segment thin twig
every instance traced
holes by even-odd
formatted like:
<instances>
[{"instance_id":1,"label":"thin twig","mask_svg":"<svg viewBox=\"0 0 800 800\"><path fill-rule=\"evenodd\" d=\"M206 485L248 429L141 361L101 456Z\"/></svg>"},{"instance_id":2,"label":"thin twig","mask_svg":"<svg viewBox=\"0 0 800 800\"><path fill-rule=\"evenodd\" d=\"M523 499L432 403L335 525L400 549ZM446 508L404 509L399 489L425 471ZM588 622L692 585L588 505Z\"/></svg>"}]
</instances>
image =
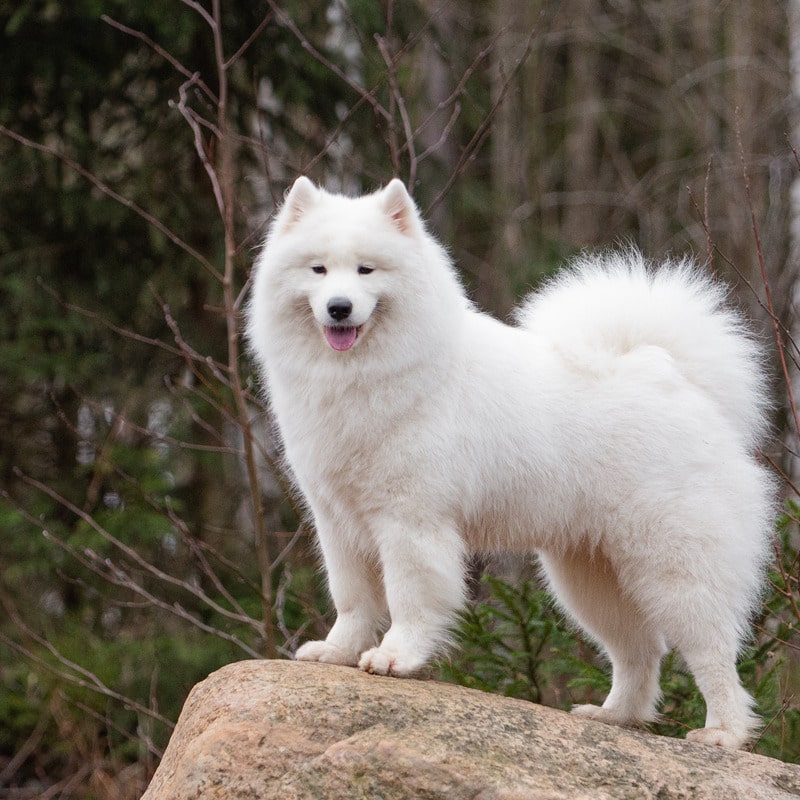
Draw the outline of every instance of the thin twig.
<instances>
[{"instance_id":1,"label":"thin twig","mask_svg":"<svg viewBox=\"0 0 800 800\"><path fill-rule=\"evenodd\" d=\"M139 735L134 735L110 718L108 714L101 714L86 704L68 695L59 689L58 695L67 703L77 708L81 713L98 721L103 727L113 729L120 736L137 745L143 741L147 749L152 755L159 759L163 758L163 750L155 746L150 738Z\"/></svg>"},{"instance_id":2,"label":"thin twig","mask_svg":"<svg viewBox=\"0 0 800 800\"><path fill-rule=\"evenodd\" d=\"M101 20L124 33L140 40L165 60L178 72L188 78L192 77L193 73L176 59L171 53L162 47L143 32L129 27L115 20L107 15L103 14ZM218 102L215 93L199 78L196 82L198 86L207 96L214 103Z\"/></svg>"},{"instance_id":3,"label":"thin twig","mask_svg":"<svg viewBox=\"0 0 800 800\"><path fill-rule=\"evenodd\" d=\"M749 174L747 168L742 140L738 106L735 113L737 141L738 144L746 198L750 214L752 231L754 238L762 282L764 287L766 303L772 325L779 358L786 387L787 399L796 431L800 433L800 422L794 396L792 381L786 360L786 355L782 332L774 307L770 283L767 273L763 251L752 196Z\"/></svg>"},{"instance_id":4,"label":"thin twig","mask_svg":"<svg viewBox=\"0 0 800 800\"><path fill-rule=\"evenodd\" d=\"M709 270L713 275L715 271L714 266L714 257L715 247L709 224L709 194L708 190L711 166L711 159L708 160L707 169L704 185L704 201L702 213L699 207L690 186L687 189L690 200L700 222L704 232L706 240L707 263Z\"/></svg>"},{"instance_id":5,"label":"thin twig","mask_svg":"<svg viewBox=\"0 0 800 800\"><path fill-rule=\"evenodd\" d=\"M185 5L197 12L212 29L215 27L215 20L202 5L194 0L179 0Z\"/></svg>"},{"instance_id":6,"label":"thin twig","mask_svg":"<svg viewBox=\"0 0 800 800\"><path fill-rule=\"evenodd\" d=\"M225 205L216 170L209 160L206 146L201 133L198 117L194 111L187 106L188 90L199 80L199 72L188 81L181 85L179 89L179 100L176 107L188 124L194 135L195 150L209 178L220 215L225 216ZM224 280L224 276L219 275L220 281Z\"/></svg>"},{"instance_id":7,"label":"thin twig","mask_svg":"<svg viewBox=\"0 0 800 800\"><path fill-rule=\"evenodd\" d=\"M113 545L132 561L148 573L163 582L183 589L221 615L237 622L253 625L255 621L248 616L242 617L221 606L202 590L183 580L163 571L144 558L134 549L109 532L90 514L77 506L55 490L38 480L27 475L15 468L14 473L21 481L45 494L61 506L79 518L107 541ZM70 547L47 531L43 531L47 538L61 546ZM34 518L29 518L30 522L35 523Z\"/></svg>"},{"instance_id":8,"label":"thin twig","mask_svg":"<svg viewBox=\"0 0 800 800\"><path fill-rule=\"evenodd\" d=\"M8 780L16 774L31 754L32 755L36 751L44 735L52 720L48 714L41 713L33 729L27 739L22 744L18 746L16 751L12 757L0 772L0 785L5 785Z\"/></svg>"},{"instance_id":9,"label":"thin twig","mask_svg":"<svg viewBox=\"0 0 800 800\"><path fill-rule=\"evenodd\" d=\"M273 17L273 12L270 10L255 29L251 33L233 55L225 61L223 67L226 71L242 56L255 40L262 32Z\"/></svg>"},{"instance_id":10,"label":"thin twig","mask_svg":"<svg viewBox=\"0 0 800 800\"><path fill-rule=\"evenodd\" d=\"M459 99L465 92L467 83L478 67L496 47L496 42L500 34L496 34L490 43L478 53L462 74L458 82L448 97L438 103L425 120L423 120L414 132L415 138L421 133L439 113L454 104L454 111L445 129L448 133L461 111ZM440 135L440 140L434 146L430 147L417 158L420 162L435 149L439 147L443 140Z\"/></svg>"},{"instance_id":11,"label":"thin twig","mask_svg":"<svg viewBox=\"0 0 800 800\"><path fill-rule=\"evenodd\" d=\"M450 117L443 128L437 141L432 144L420 153L417 158L417 163L421 162L438 150L448 139L456 122L460 116L462 108L460 103L456 102Z\"/></svg>"},{"instance_id":12,"label":"thin twig","mask_svg":"<svg viewBox=\"0 0 800 800\"><path fill-rule=\"evenodd\" d=\"M442 188L434 198L426 210L427 215L439 205L450 190L469 162L473 160L476 154L491 131L491 125L500 107L504 101L514 80L526 61L531 51L537 31L533 29L528 37L524 51L515 64L511 72L504 81L498 96L488 112L463 150L455 167Z\"/></svg>"},{"instance_id":13,"label":"thin twig","mask_svg":"<svg viewBox=\"0 0 800 800\"><path fill-rule=\"evenodd\" d=\"M143 209L135 202L121 195L80 164L59 151L54 147L36 142L0 124L0 133L35 151L44 153L58 159L72 170L88 181L104 194L136 214L164 235L177 246L198 262L214 277L219 281L222 277L210 261L171 230L159 219Z\"/></svg>"},{"instance_id":14,"label":"thin twig","mask_svg":"<svg viewBox=\"0 0 800 800\"><path fill-rule=\"evenodd\" d=\"M278 5L277 0L267 0L279 23L290 31L297 39L305 50L316 60L341 80L362 98L371 105L376 114L389 123L392 117L387 110L378 100L374 92L368 92L353 80L342 70L316 48L311 43L287 13Z\"/></svg>"},{"instance_id":15,"label":"thin twig","mask_svg":"<svg viewBox=\"0 0 800 800\"><path fill-rule=\"evenodd\" d=\"M0 632L0 641L16 652L56 675L79 687L88 689L121 702L124 706L154 719L171 729L175 727L173 722L159 713L116 691L105 685L98 676L65 656L53 645L30 628L21 620L16 620L15 625L20 626L26 635L47 651L63 666L72 672L66 672L57 668L31 650L21 645L4 634Z\"/></svg>"},{"instance_id":16,"label":"thin twig","mask_svg":"<svg viewBox=\"0 0 800 800\"><path fill-rule=\"evenodd\" d=\"M770 455L766 453L762 453L762 456L769 464L776 473L782 480L793 492L796 496L800 497L800 487L794 484L791 478L786 473Z\"/></svg>"},{"instance_id":17,"label":"thin twig","mask_svg":"<svg viewBox=\"0 0 800 800\"><path fill-rule=\"evenodd\" d=\"M201 548L197 546L196 541L190 532L187 523L175 513L171 502L167 502L167 514L172 523L181 533L185 542L190 549L195 559L200 565L203 572L211 581L216 589L228 602L241 618L250 618L241 605L227 589L211 566Z\"/></svg>"},{"instance_id":18,"label":"thin twig","mask_svg":"<svg viewBox=\"0 0 800 800\"><path fill-rule=\"evenodd\" d=\"M188 622L207 633L214 635L235 645L252 658L260 658L260 654L236 636L206 623L198 617L185 610L179 602L170 603L152 594L109 558L103 558L89 548L85 548L82 554L47 529L43 533L46 539L66 552L76 561L112 585L131 591L146 601L148 605L168 612ZM246 624L260 632L260 622L245 614L241 615L230 612L218 605L214 610L234 621ZM188 582L182 581L183 588L195 595L198 594Z\"/></svg>"},{"instance_id":19,"label":"thin twig","mask_svg":"<svg viewBox=\"0 0 800 800\"><path fill-rule=\"evenodd\" d=\"M396 61L389 52L387 42L384 37L376 35L376 42L380 53L387 67L389 88L401 118L405 139L405 148L408 153L409 161L409 172L407 184L412 194L416 183L417 161L413 131L403 95L400 89L397 77L397 66ZM400 166L398 161L396 168Z\"/></svg>"}]
</instances>

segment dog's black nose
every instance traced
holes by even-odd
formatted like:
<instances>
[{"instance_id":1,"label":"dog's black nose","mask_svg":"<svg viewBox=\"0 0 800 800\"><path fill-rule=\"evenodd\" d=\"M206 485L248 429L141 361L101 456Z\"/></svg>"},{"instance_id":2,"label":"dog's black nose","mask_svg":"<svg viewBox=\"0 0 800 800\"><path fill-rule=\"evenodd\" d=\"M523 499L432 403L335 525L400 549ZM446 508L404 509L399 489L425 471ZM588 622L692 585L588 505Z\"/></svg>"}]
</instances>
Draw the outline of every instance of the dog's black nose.
<instances>
[{"instance_id":1,"label":"dog's black nose","mask_svg":"<svg viewBox=\"0 0 800 800\"><path fill-rule=\"evenodd\" d=\"M349 299L341 297L336 297L329 300L327 306L327 310L330 317L336 321L340 321L347 318L351 314L353 307L352 303Z\"/></svg>"}]
</instances>

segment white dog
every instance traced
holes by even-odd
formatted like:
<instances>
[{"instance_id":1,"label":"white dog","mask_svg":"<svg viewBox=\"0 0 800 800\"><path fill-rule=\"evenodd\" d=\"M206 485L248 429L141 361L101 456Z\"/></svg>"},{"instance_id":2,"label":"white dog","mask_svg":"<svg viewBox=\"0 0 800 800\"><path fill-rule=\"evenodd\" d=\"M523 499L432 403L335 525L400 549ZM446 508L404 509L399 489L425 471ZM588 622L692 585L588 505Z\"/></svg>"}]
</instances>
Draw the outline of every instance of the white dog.
<instances>
[{"instance_id":1,"label":"white dog","mask_svg":"<svg viewBox=\"0 0 800 800\"><path fill-rule=\"evenodd\" d=\"M297 659L357 666L371 673L410 676L442 648L465 600L465 562L470 552L538 552L548 582L563 609L602 647L613 665L613 686L602 707L578 706L579 715L616 724L636 724L656 718L661 658L676 647L691 670L707 704L706 727L688 734L693 741L738 748L757 724L750 697L741 685L734 664L759 597L774 511L772 482L753 454L766 432L767 404L762 354L737 314L725 306L724 289L684 263L651 268L636 251L580 259L520 308L517 328L503 324L472 308L445 252L426 230L412 200L398 179L376 194L355 198L329 194L301 176L293 185L258 258L248 318L248 337L264 377L291 471L313 517L338 617L325 641L309 641L296 652Z\"/></svg>"}]
</instances>

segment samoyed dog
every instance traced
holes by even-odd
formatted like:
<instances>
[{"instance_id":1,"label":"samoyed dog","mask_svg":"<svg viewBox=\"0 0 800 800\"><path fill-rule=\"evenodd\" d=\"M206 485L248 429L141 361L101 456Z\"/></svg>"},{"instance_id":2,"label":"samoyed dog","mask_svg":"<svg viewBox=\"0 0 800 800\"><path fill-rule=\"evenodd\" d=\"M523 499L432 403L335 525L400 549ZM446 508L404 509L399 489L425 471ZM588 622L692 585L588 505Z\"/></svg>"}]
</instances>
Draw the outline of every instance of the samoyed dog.
<instances>
[{"instance_id":1,"label":"samoyed dog","mask_svg":"<svg viewBox=\"0 0 800 800\"><path fill-rule=\"evenodd\" d=\"M675 647L686 661L707 704L706 727L688 734L696 742L739 748L757 725L751 698L739 682L735 662L759 599L774 510L773 482L753 454L767 432L764 357L739 315L726 305L725 290L688 263L649 264L635 251L583 257L523 303L512 327L476 310L468 300L447 254L428 231L400 180L369 196L353 198L328 193L301 176L290 190L258 257L247 315L247 336L263 376L289 468L313 518L337 618L326 639L302 645L296 659L349 665L381 675L411 676L442 649L466 599L465 566L470 553L538 553L547 583L566 614L602 648L612 665L613 687L602 706L580 705L574 714L625 726L656 719L661 658Z\"/></svg>"}]
</instances>

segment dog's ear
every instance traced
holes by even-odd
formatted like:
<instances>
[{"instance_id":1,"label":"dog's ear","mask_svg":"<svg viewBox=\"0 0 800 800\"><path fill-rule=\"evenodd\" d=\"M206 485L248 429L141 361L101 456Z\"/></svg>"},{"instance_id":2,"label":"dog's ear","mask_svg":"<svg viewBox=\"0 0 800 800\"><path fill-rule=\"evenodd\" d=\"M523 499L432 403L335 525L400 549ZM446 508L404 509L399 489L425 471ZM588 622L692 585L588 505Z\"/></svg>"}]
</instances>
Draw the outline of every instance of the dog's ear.
<instances>
[{"instance_id":1,"label":"dog's ear","mask_svg":"<svg viewBox=\"0 0 800 800\"><path fill-rule=\"evenodd\" d=\"M311 180L304 176L300 176L295 181L288 193L275 221L273 232L287 233L300 219L306 211L316 203L320 193Z\"/></svg>"},{"instance_id":2,"label":"dog's ear","mask_svg":"<svg viewBox=\"0 0 800 800\"><path fill-rule=\"evenodd\" d=\"M400 179L394 178L382 191L383 207L385 212L389 217L396 228L405 235L411 235L418 232L420 224L419 216L416 207L405 186Z\"/></svg>"}]
</instances>

